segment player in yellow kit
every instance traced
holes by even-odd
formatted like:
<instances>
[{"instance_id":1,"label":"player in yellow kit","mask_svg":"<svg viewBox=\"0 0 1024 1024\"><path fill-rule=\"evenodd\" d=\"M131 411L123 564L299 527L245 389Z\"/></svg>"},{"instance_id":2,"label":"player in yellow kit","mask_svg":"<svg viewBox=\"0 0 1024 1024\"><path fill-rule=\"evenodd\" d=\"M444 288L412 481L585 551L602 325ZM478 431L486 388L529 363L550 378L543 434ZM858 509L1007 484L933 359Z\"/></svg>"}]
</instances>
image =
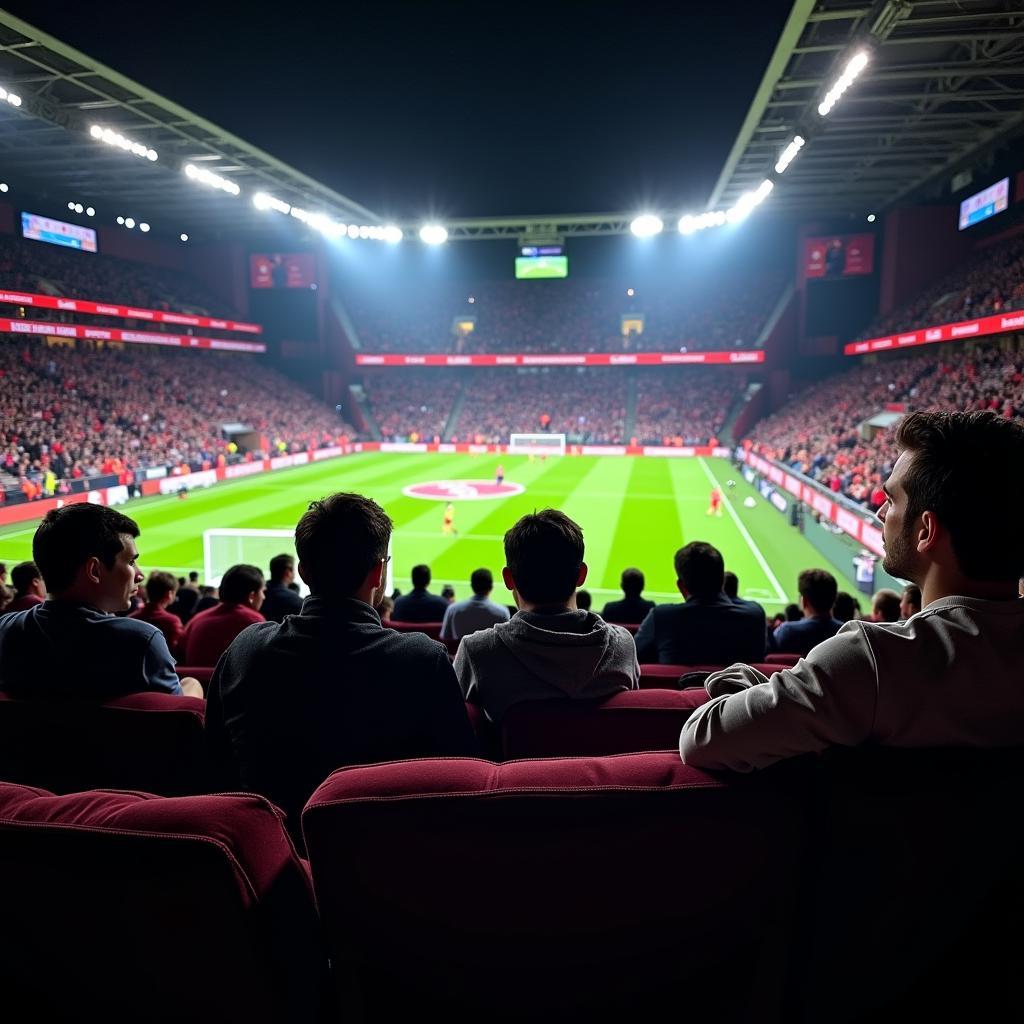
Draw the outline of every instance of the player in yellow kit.
<instances>
[{"instance_id":1,"label":"player in yellow kit","mask_svg":"<svg viewBox=\"0 0 1024 1024\"><path fill-rule=\"evenodd\" d=\"M453 503L449 503L445 506L442 528L442 533L446 535L453 534L457 536L458 532L454 525L455 513L455 507Z\"/></svg>"}]
</instances>

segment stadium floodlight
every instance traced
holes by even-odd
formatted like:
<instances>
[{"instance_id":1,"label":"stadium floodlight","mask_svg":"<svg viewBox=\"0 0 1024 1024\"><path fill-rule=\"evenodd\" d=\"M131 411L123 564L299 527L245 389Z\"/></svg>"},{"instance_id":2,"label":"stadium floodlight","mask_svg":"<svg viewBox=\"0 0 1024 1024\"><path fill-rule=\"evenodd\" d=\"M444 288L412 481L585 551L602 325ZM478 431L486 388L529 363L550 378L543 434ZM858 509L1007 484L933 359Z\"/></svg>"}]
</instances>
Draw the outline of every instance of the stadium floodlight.
<instances>
[{"instance_id":1,"label":"stadium floodlight","mask_svg":"<svg viewBox=\"0 0 1024 1024\"><path fill-rule=\"evenodd\" d=\"M707 211L698 215L686 214L679 218L678 229L682 234L690 234L710 228L724 225L727 220L727 213L721 210L716 211Z\"/></svg>"},{"instance_id":2,"label":"stadium floodlight","mask_svg":"<svg viewBox=\"0 0 1024 1024\"><path fill-rule=\"evenodd\" d=\"M111 129L103 127L97 124L92 124L89 131L91 137L97 140L142 158L155 161L159 158L155 150L141 143L134 141Z\"/></svg>"},{"instance_id":3,"label":"stadium floodlight","mask_svg":"<svg viewBox=\"0 0 1024 1024\"><path fill-rule=\"evenodd\" d=\"M661 218L656 215L647 213L639 215L633 219L630 225L631 232L638 238L645 238L654 236L662 232L664 226Z\"/></svg>"},{"instance_id":4,"label":"stadium floodlight","mask_svg":"<svg viewBox=\"0 0 1024 1024\"><path fill-rule=\"evenodd\" d=\"M825 117L830 113L840 98L866 67L869 57L867 50L860 50L850 58L840 76L828 91L817 109L820 116Z\"/></svg>"},{"instance_id":5,"label":"stadium floodlight","mask_svg":"<svg viewBox=\"0 0 1024 1024\"><path fill-rule=\"evenodd\" d=\"M144 221L139 224L140 231L146 233L150 231L150 225Z\"/></svg>"},{"instance_id":6,"label":"stadium floodlight","mask_svg":"<svg viewBox=\"0 0 1024 1024\"><path fill-rule=\"evenodd\" d=\"M774 187L774 181L766 178L760 184L756 190L744 193L740 196L735 205L726 212L726 219L731 223L736 223L746 218L757 206L761 204Z\"/></svg>"},{"instance_id":7,"label":"stadium floodlight","mask_svg":"<svg viewBox=\"0 0 1024 1024\"><path fill-rule=\"evenodd\" d=\"M291 205L265 192L259 192L254 195L252 200L254 205L261 210L272 209L287 216L291 211Z\"/></svg>"},{"instance_id":8,"label":"stadium floodlight","mask_svg":"<svg viewBox=\"0 0 1024 1024\"><path fill-rule=\"evenodd\" d=\"M116 219L116 222L120 225L124 225L125 223L125 219L122 215L118 215Z\"/></svg>"},{"instance_id":9,"label":"stadium floodlight","mask_svg":"<svg viewBox=\"0 0 1024 1024\"><path fill-rule=\"evenodd\" d=\"M184 171L189 178L220 190L237 197L241 190L238 184L205 168L199 168L192 164L185 164Z\"/></svg>"},{"instance_id":10,"label":"stadium floodlight","mask_svg":"<svg viewBox=\"0 0 1024 1024\"><path fill-rule=\"evenodd\" d=\"M403 231L397 226L393 225L389 225L384 228L384 240L389 243L394 244L403 241Z\"/></svg>"},{"instance_id":11,"label":"stadium floodlight","mask_svg":"<svg viewBox=\"0 0 1024 1024\"><path fill-rule=\"evenodd\" d=\"M444 244L448 238L448 231L444 226L435 224L427 224L420 228L419 237L425 244L434 246Z\"/></svg>"},{"instance_id":12,"label":"stadium floodlight","mask_svg":"<svg viewBox=\"0 0 1024 1024\"><path fill-rule=\"evenodd\" d=\"M75 207L75 205L74 201L69 201L67 204L67 209L68 207L69 211L73 211Z\"/></svg>"},{"instance_id":13,"label":"stadium floodlight","mask_svg":"<svg viewBox=\"0 0 1024 1024\"><path fill-rule=\"evenodd\" d=\"M93 206L88 206L85 211L87 216L91 217L95 216L95 210Z\"/></svg>"},{"instance_id":14,"label":"stadium floodlight","mask_svg":"<svg viewBox=\"0 0 1024 1024\"><path fill-rule=\"evenodd\" d=\"M9 185L5 182L0 182L0 192L5 193L9 191Z\"/></svg>"},{"instance_id":15,"label":"stadium floodlight","mask_svg":"<svg viewBox=\"0 0 1024 1024\"><path fill-rule=\"evenodd\" d=\"M75 203L74 209L76 213L81 214L84 212L84 206L80 203Z\"/></svg>"},{"instance_id":16,"label":"stadium floodlight","mask_svg":"<svg viewBox=\"0 0 1024 1024\"><path fill-rule=\"evenodd\" d=\"M0 86L0 100L4 100L14 107L20 107L22 104L22 100L20 96L11 92Z\"/></svg>"},{"instance_id":17,"label":"stadium floodlight","mask_svg":"<svg viewBox=\"0 0 1024 1024\"><path fill-rule=\"evenodd\" d=\"M867 214L867 221L870 223L874 223L876 219L876 215L873 213Z\"/></svg>"},{"instance_id":18,"label":"stadium floodlight","mask_svg":"<svg viewBox=\"0 0 1024 1024\"><path fill-rule=\"evenodd\" d=\"M124 219L124 226L129 229L133 229L136 223L133 218L129 217Z\"/></svg>"},{"instance_id":19,"label":"stadium floodlight","mask_svg":"<svg viewBox=\"0 0 1024 1024\"><path fill-rule=\"evenodd\" d=\"M183 232L179 236L181 242L187 242L189 239L189 235Z\"/></svg>"},{"instance_id":20,"label":"stadium floodlight","mask_svg":"<svg viewBox=\"0 0 1024 1024\"><path fill-rule=\"evenodd\" d=\"M782 175L801 149L805 144L805 139L799 135L795 135L782 152L775 166L775 172Z\"/></svg>"}]
</instances>

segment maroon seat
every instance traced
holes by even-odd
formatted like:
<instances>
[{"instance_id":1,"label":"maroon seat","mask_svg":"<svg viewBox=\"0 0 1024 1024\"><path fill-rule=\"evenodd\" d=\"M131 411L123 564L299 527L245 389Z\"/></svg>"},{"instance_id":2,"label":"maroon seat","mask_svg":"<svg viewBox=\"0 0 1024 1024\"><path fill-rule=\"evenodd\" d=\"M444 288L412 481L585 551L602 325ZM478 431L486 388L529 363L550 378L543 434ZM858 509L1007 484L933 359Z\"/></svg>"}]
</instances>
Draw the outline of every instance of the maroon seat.
<instances>
[{"instance_id":1,"label":"maroon seat","mask_svg":"<svg viewBox=\"0 0 1024 1024\"><path fill-rule=\"evenodd\" d=\"M778 653L767 653L765 657L765 662L777 666L792 667L796 665L801 656L796 654Z\"/></svg>"},{"instance_id":2,"label":"maroon seat","mask_svg":"<svg viewBox=\"0 0 1024 1024\"><path fill-rule=\"evenodd\" d=\"M240 794L169 799L136 793L95 791L57 797L45 790L0 783L0 875L4 880L0 972L5 1016L11 1020L126 1020L271 1022L315 1019L322 1005L324 961L307 872L286 834L281 813L262 797Z\"/></svg>"},{"instance_id":3,"label":"maroon seat","mask_svg":"<svg viewBox=\"0 0 1024 1024\"><path fill-rule=\"evenodd\" d=\"M386 620L381 624L386 627L394 629L400 632L420 632L425 634L432 639L440 641L440 634L442 623L438 622L432 623L420 623L406 622L394 620Z\"/></svg>"},{"instance_id":4,"label":"maroon seat","mask_svg":"<svg viewBox=\"0 0 1024 1024\"><path fill-rule=\"evenodd\" d=\"M355 985L371 1020L655 1020L677 1005L698 1020L776 1019L800 856L801 814L797 803L757 775L727 783L681 763L677 753L645 753L613 757L515 761L498 765L475 759L427 759L339 769L320 786L303 811L303 824L317 899L343 998L350 1000Z\"/></svg>"},{"instance_id":5,"label":"maroon seat","mask_svg":"<svg viewBox=\"0 0 1024 1024\"><path fill-rule=\"evenodd\" d=\"M677 749L682 726L695 708L708 701L709 697L703 689L685 690L647 689L620 693L601 702L562 700L525 702L512 706L506 713L501 723L502 754L505 759L534 757L595 756L643 751Z\"/></svg>"},{"instance_id":6,"label":"maroon seat","mask_svg":"<svg viewBox=\"0 0 1024 1024\"><path fill-rule=\"evenodd\" d=\"M178 665L175 670L180 680L187 677L192 677L202 684L204 691L207 689L213 674L214 668L209 666L184 666Z\"/></svg>"},{"instance_id":7,"label":"maroon seat","mask_svg":"<svg viewBox=\"0 0 1024 1024\"><path fill-rule=\"evenodd\" d=\"M668 665L648 663L640 666L641 673L640 682L641 689L655 689L664 688L671 685L667 680L677 681L683 674L700 672L707 673L718 671L728 666L720 665ZM778 663L756 662L750 665L765 675L770 676L784 666Z\"/></svg>"},{"instance_id":8,"label":"maroon seat","mask_svg":"<svg viewBox=\"0 0 1024 1024\"><path fill-rule=\"evenodd\" d=\"M15 698L0 693L0 779L64 793L97 788L131 789L171 796L203 792L207 785L204 733L205 700L152 693L133 694L103 704L63 700Z\"/></svg>"}]
</instances>

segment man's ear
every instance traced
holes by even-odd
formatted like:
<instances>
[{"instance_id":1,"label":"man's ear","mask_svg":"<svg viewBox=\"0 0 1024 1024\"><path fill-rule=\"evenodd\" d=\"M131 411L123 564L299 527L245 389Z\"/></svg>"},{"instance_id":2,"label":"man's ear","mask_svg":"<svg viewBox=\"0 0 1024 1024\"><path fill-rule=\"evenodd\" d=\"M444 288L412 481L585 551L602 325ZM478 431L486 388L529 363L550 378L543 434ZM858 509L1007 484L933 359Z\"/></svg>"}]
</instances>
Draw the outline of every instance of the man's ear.
<instances>
[{"instance_id":1,"label":"man's ear","mask_svg":"<svg viewBox=\"0 0 1024 1024\"><path fill-rule=\"evenodd\" d=\"M934 513L927 510L921 514L920 523L916 531L916 548L918 552L923 553L933 552L943 538L945 532Z\"/></svg>"},{"instance_id":2,"label":"man's ear","mask_svg":"<svg viewBox=\"0 0 1024 1024\"><path fill-rule=\"evenodd\" d=\"M689 593L685 587L682 580L677 579L676 584L679 591L682 596L686 599L689 597Z\"/></svg>"},{"instance_id":3,"label":"man's ear","mask_svg":"<svg viewBox=\"0 0 1024 1024\"><path fill-rule=\"evenodd\" d=\"M510 591L515 591L515 583L508 566L502 568L502 578L506 588Z\"/></svg>"},{"instance_id":4,"label":"man's ear","mask_svg":"<svg viewBox=\"0 0 1024 1024\"><path fill-rule=\"evenodd\" d=\"M85 575L88 581L92 583L100 583L100 572L102 568L105 568L99 558L95 556L91 556L86 562L84 566Z\"/></svg>"},{"instance_id":5,"label":"man's ear","mask_svg":"<svg viewBox=\"0 0 1024 1024\"><path fill-rule=\"evenodd\" d=\"M583 585L586 580L588 572L588 567L586 563L582 561L576 584L577 588Z\"/></svg>"},{"instance_id":6,"label":"man's ear","mask_svg":"<svg viewBox=\"0 0 1024 1024\"><path fill-rule=\"evenodd\" d=\"M312 590L312 584L301 561L297 566L298 575L306 585L308 587Z\"/></svg>"},{"instance_id":7,"label":"man's ear","mask_svg":"<svg viewBox=\"0 0 1024 1024\"><path fill-rule=\"evenodd\" d=\"M385 563L382 558L370 569L364 581L364 585L372 586L375 590L381 587L385 571Z\"/></svg>"}]
</instances>

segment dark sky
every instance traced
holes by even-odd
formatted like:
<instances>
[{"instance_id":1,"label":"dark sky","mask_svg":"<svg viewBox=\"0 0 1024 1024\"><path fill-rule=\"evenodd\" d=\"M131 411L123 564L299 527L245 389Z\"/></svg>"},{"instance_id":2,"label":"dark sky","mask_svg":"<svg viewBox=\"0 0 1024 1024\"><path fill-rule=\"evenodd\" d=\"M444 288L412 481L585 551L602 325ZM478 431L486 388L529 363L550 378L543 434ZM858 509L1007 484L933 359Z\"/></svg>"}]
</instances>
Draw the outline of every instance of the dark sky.
<instances>
[{"instance_id":1,"label":"dark sky","mask_svg":"<svg viewBox=\"0 0 1024 1024\"><path fill-rule=\"evenodd\" d=\"M3 4L12 13L274 154L385 216L475 216L632 210L649 203L667 207L699 206L705 201L745 114L791 6L791 0L762 0L747 4L579 2L360 2L321 4L173 4L129 2L58 3L34 1Z\"/></svg>"}]
</instances>

